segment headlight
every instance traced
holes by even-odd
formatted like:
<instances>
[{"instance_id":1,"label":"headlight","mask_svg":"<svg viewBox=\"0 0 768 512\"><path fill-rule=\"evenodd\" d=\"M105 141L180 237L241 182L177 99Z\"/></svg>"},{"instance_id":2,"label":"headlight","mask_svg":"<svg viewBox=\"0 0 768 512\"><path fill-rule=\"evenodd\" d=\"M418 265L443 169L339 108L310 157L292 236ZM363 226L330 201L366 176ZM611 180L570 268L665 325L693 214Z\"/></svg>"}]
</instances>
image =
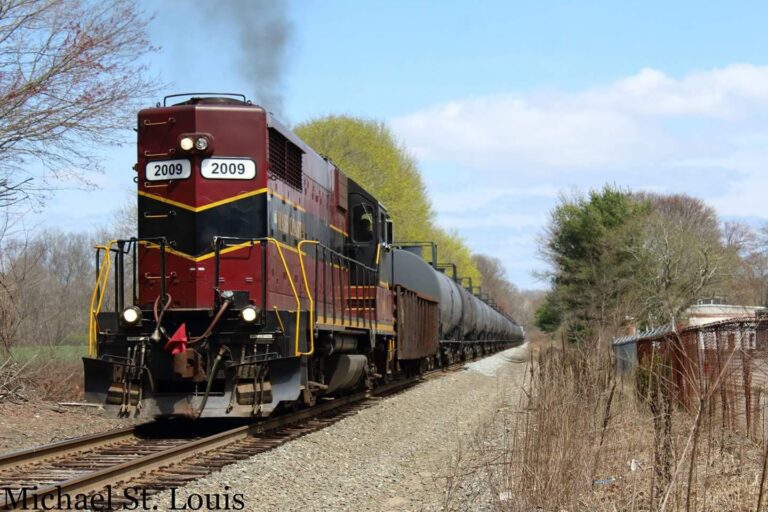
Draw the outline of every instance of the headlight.
<instances>
[{"instance_id":1,"label":"headlight","mask_svg":"<svg viewBox=\"0 0 768 512\"><path fill-rule=\"evenodd\" d=\"M200 151L205 151L208 147L208 141L206 137L198 137L195 141L195 148Z\"/></svg>"},{"instance_id":2,"label":"headlight","mask_svg":"<svg viewBox=\"0 0 768 512\"><path fill-rule=\"evenodd\" d=\"M252 306L245 306L241 311L240 315L243 321L249 323L254 322L257 318L259 313L256 307Z\"/></svg>"},{"instance_id":3,"label":"headlight","mask_svg":"<svg viewBox=\"0 0 768 512\"><path fill-rule=\"evenodd\" d=\"M185 151L187 151L191 150L194 146L194 142L192 138L190 137L185 137L180 140L179 144L181 149Z\"/></svg>"},{"instance_id":4,"label":"headlight","mask_svg":"<svg viewBox=\"0 0 768 512\"><path fill-rule=\"evenodd\" d=\"M125 323L133 325L137 323L142 319L141 310L136 306L131 306L122 311L122 318Z\"/></svg>"}]
</instances>

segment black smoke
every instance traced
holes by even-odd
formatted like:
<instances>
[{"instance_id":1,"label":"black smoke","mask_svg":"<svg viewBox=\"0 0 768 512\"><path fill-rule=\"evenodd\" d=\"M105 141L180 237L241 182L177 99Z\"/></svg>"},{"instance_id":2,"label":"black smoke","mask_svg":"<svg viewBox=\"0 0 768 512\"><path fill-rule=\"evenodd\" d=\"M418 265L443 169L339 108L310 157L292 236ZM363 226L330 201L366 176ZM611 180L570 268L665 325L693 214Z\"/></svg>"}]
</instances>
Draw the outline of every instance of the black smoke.
<instances>
[{"instance_id":1,"label":"black smoke","mask_svg":"<svg viewBox=\"0 0 768 512\"><path fill-rule=\"evenodd\" d=\"M293 31L293 26L288 16L288 2L284 0L220 0L216 2L206 3L206 9L211 16L236 29L241 53L239 67L241 73L251 86L254 99L268 110L280 116L283 112L284 102L284 82L289 42Z\"/></svg>"}]
</instances>

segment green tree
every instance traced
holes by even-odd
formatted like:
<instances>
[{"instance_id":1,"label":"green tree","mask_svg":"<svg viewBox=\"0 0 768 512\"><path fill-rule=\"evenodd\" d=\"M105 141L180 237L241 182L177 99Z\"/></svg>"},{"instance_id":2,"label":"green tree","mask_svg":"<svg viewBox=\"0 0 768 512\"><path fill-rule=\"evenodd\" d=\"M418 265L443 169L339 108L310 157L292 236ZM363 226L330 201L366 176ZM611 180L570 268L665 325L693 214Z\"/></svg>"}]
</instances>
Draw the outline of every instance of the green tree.
<instances>
[{"instance_id":1,"label":"green tree","mask_svg":"<svg viewBox=\"0 0 768 512\"><path fill-rule=\"evenodd\" d=\"M415 161L395 138L389 128L383 122L346 116L331 115L302 123L295 127L295 133L317 151L329 158L350 177L375 196L387 209L395 224L395 239L402 241L433 241L437 242L440 261L451 261L457 264L460 274L479 280L479 274L471 259L471 252L457 233L446 231L436 226L433 211L427 195L425 186Z\"/></svg>"},{"instance_id":2,"label":"green tree","mask_svg":"<svg viewBox=\"0 0 768 512\"><path fill-rule=\"evenodd\" d=\"M425 240L432 227L433 212L427 198L425 186L414 161L397 142L388 127L381 122L334 115L299 124L294 131L315 150L329 158L349 176L374 195L386 207L396 224L396 238L402 240Z\"/></svg>"},{"instance_id":3,"label":"green tree","mask_svg":"<svg viewBox=\"0 0 768 512\"><path fill-rule=\"evenodd\" d=\"M593 190L586 196L562 198L560 204L552 211L542 250L553 269L549 276L552 286L550 295L537 313L537 327L550 332L564 324L572 340L581 340L601 333L610 326L615 326L624 320L634 268L635 261L625 249L631 242L632 232L622 228L632 219L647 215L647 203L636 199L627 191L608 186L600 190Z\"/></svg>"}]
</instances>

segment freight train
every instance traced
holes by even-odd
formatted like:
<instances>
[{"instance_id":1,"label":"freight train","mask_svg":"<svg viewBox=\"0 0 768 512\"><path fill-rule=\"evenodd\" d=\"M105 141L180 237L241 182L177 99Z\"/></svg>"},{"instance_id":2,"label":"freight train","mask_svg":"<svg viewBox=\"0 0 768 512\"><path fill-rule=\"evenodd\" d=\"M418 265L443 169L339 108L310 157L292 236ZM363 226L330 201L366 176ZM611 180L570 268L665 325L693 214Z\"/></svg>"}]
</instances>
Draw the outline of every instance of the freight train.
<instances>
[{"instance_id":1,"label":"freight train","mask_svg":"<svg viewBox=\"0 0 768 512\"><path fill-rule=\"evenodd\" d=\"M434 243L394 243L395 227L384 205L329 160L319 155L263 108L238 95L170 95L161 104L138 112L136 173L138 236L96 247L97 276L90 307L89 354L84 360L86 399L123 415L210 417L266 417L280 410L313 405L322 400L488 353L522 342L523 329L488 300L482 300L456 275L455 266L439 264Z\"/></svg>"}]
</instances>

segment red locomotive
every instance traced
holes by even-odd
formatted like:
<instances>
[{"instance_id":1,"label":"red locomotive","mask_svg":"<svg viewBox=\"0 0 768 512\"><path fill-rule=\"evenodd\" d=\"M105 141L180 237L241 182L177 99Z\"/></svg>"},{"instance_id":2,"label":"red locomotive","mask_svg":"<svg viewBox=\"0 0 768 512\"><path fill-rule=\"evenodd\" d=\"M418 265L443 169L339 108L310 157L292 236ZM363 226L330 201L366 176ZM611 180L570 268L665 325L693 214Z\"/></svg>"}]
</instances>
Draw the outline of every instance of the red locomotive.
<instances>
[{"instance_id":1,"label":"red locomotive","mask_svg":"<svg viewBox=\"0 0 768 512\"><path fill-rule=\"evenodd\" d=\"M201 96L185 95L191 99L172 105L142 110L138 116L138 237L113 241L97 250L98 276L91 307L90 354L84 359L86 398L125 414L141 412L154 416L233 417L267 416L280 407L315 403L316 398L335 395L499 349L521 341L524 334L518 324L460 286L455 271L452 278L439 270L433 245L431 263L420 257L421 246L397 247L393 242L393 226L385 207L326 158L321 157L261 107L235 95ZM108 312L104 302L108 287L115 306Z\"/></svg>"}]
</instances>

